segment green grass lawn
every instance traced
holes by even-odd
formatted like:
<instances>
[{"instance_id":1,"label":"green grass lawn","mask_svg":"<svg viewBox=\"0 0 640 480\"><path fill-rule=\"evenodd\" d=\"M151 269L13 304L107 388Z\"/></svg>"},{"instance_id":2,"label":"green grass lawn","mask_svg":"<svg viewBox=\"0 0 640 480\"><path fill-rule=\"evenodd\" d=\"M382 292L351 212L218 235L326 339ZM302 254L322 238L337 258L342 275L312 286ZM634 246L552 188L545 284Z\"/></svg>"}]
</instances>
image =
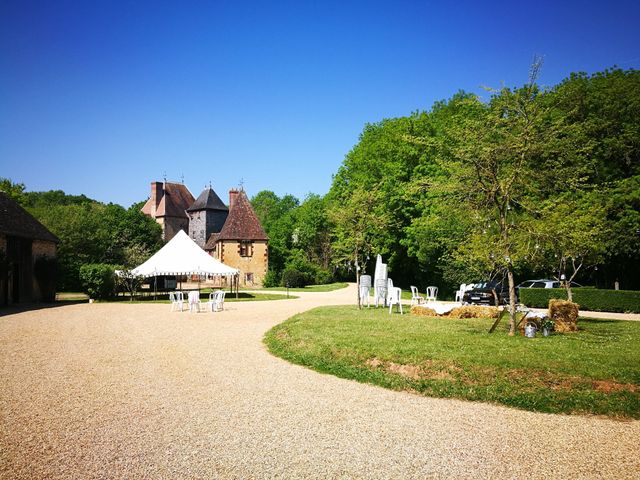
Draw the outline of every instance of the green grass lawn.
<instances>
[{"instance_id":1,"label":"green grass lawn","mask_svg":"<svg viewBox=\"0 0 640 480\"><path fill-rule=\"evenodd\" d=\"M89 298L87 294L80 292L57 292L56 295L56 302L72 302L87 301Z\"/></svg>"},{"instance_id":2,"label":"green grass lawn","mask_svg":"<svg viewBox=\"0 0 640 480\"><path fill-rule=\"evenodd\" d=\"M328 292L348 287L348 283L344 282L338 282L336 283L320 285L311 285L301 288L289 288L289 292ZM286 287L271 287L267 288L262 288L259 290L274 291L286 291Z\"/></svg>"},{"instance_id":3,"label":"green grass lawn","mask_svg":"<svg viewBox=\"0 0 640 480\"><path fill-rule=\"evenodd\" d=\"M580 319L580 333L530 339L520 336L508 337L506 321L492 334L487 333L492 321L488 319L470 319L460 320L417 317L409 315L389 315L387 309L364 309L360 311L353 307L323 307L298 315L275 327L266 334L265 342L273 354L318 371L398 390L409 391L428 396L456 398L497 403L526 410L557 413L594 414L622 418L640 418L640 322Z\"/></svg>"}]
</instances>

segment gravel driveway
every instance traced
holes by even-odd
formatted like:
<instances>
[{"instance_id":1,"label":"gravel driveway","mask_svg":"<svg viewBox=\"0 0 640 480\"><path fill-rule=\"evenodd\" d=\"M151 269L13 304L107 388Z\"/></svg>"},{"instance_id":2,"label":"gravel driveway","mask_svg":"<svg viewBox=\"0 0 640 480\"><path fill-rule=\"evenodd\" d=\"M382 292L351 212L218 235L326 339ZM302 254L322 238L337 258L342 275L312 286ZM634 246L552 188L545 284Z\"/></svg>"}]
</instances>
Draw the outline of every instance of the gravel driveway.
<instances>
[{"instance_id":1,"label":"gravel driveway","mask_svg":"<svg viewBox=\"0 0 640 480\"><path fill-rule=\"evenodd\" d=\"M353 286L338 292L302 294L300 299L265 302L227 303L224 313L170 313L167 305L81 304L14 313L0 317L0 477L5 479L182 478L638 478L640 474L640 422L524 412L493 405L423 397L361 384L317 373L272 357L261 342L263 334L272 326L296 313L318 305L352 303L356 293Z\"/></svg>"}]
</instances>

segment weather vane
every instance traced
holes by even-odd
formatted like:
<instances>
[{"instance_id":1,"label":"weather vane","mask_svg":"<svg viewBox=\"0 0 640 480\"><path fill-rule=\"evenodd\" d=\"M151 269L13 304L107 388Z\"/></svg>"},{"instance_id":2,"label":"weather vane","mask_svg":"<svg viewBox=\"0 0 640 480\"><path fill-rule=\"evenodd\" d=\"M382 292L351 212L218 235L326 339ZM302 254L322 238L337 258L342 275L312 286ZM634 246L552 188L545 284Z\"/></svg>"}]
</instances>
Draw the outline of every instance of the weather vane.
<instances>
[{"instance_id":1,"label":"weather vane","mask_svg":"<svg viewBox=\"0 0 640 480\"><path fill-rule=\"evenodd\" d=\"M242 190L244 190L244 178L241 178L239 183L241 191Z\"/></svg>"}]
</instances>

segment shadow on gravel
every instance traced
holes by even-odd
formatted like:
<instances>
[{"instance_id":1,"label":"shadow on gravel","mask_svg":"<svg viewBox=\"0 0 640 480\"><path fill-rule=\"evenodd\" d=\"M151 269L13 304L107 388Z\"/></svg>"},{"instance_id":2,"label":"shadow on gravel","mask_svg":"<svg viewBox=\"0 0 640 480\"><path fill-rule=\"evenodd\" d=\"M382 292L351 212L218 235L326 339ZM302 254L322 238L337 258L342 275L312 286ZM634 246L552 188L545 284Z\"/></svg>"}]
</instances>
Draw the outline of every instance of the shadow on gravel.
<instances>
[{"instance_id":1,"label":"shadow on gravel","mask_svg":"<svg viewBox=\"0 0 640 480\"><path fill-rule=\"evenodd\" d=\"M29 303L0 307L0 317L3 316L17 314L26 312L60 307L70 305L88 303L88 300L70 300L68 301L57 301L53 303Z\"/></svg>"}]
</instances>

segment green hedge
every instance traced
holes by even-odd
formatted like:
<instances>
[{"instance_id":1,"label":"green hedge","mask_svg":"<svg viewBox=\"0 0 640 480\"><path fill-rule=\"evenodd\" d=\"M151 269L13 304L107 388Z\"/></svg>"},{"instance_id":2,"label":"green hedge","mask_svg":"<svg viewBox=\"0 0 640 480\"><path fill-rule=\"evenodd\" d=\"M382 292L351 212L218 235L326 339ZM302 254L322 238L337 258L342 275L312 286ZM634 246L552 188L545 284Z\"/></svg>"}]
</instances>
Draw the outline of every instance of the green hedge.
<instances>
[{"instance_id":1,"label":"green hedge","mask_svg":"<svg viewBox=\"0 0 640 480\"><path fill-rule=\"evenodd\" d=\"M91 299L105 299L111 297L115 294L115 266L107 264L85 264L80 267L79 276L83 287L83 291L88 294Z\"/></svg>"},{"instance_id":2,"label":"green hedge","mask_svg":"<svg viewBox=\"0 0 640 480\"><path fill-rule=\"evenodd\" d=\"M581 288L573 288L573 301L579 304L581 310L594 311L619 312L627 312L640 313L640 291L614 290L608 290L585 287ZM520 302L530 307L537 308L547 308L550 299L567 299L566 289L552 289L532 288L530 289L520 289Z\"/></svg>"}]
</instances>

